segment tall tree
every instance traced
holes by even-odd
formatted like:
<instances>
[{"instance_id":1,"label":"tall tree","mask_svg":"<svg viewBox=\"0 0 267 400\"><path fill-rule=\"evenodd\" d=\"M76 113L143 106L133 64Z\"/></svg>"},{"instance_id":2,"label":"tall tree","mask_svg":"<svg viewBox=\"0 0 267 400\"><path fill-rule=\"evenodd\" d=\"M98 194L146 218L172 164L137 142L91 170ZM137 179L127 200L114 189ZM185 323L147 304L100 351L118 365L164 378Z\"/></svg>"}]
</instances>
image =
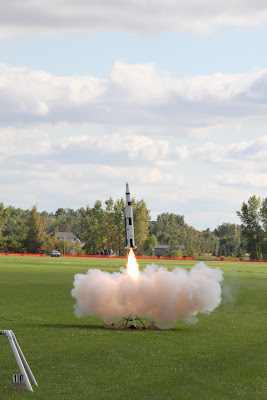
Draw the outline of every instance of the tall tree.
<instances>
[{"instance_id":1,"label":"tall tree","mask_svg":"<svg viewBox=\"0 0 267 400\"><path fill-rule=\"evenodd\" d=\"M113 249L114 251L115 237L115 222L114 207L114 203L112 198L109 199L104 202L106 206L105 211L105 222L104 220L105 226L106 244L106 248L109 249Z\"/></svg>"},{"instance_id":2,"label":"tall tree","mask_svg":"<svg viewBox=\"0 0 267 400\"><path fill-rule=\"evenodd\" d=\"M143 247L146 254L149 255L153 255L154 250L158 243L157 239L155 235L150 235L145 239Z\"/></svg>"},{"instance_id":3,"label":"tall tree","mask_svg":"<svg viewBox=\"0 0 267 400\"><path fill-rule=\"evenodd\" d=\"M184 221L184 216L171 213L163 213L158 216L156 222L150 225L151 232L150 233L156 236L160 244L173 244L175 245L180 244L184 244L185 236L185 231L186 225Z\"/></svg>"},{"instance_id":4,"label":"tall tree","mask_svg":"<svg viewBox=\"0 0 267 400\"><path fill-rule=\"evenodd\" d=\"M101 201L97 200L93 208L87 206L83 213L81 223L81 237L85 244L85 249L88 254L96 254L97 250L103 250L106 243L104 234L105 230L104 219L104 212L102 208L102 204Z\"/></svg>"},{"instance_id":5,"label":"tall tree","mask_svg":"<svg viewBox=\"0 0 267 400\"><path fill-rule=\"evenodd\" d=\"M60 252L62 254L70 254L71 250L76 247L71 241L70 239L66 238L57 241L57 248Z\"/></svg>"},{"instance_id":6,"label":"tall tree","mask_svg":"<svg viewBox=\"0 0 267 400\"><path fill-rule=\"evenodd\" d=\"M183 255L182 250L178 247L177 247L174 245L170 245L167 249L164 255L166 257L174 257L172 258L178 257L182 257Z\"/></svg>"},{"instance_id":7,"label":"tall tree","mask_svg":"<svg viewBox=\"0 0 267 400\"><path fill-rule=\"evenodd\" d=\"M2 235L3 231L8 219L9 215L9 210L6 208L5 208L3 203L0 203L0 248L1 250L5 250L5 239Z\"/></svg>"},{"instance_id":8,"label":"tall tree","mask_svg":"<svg viewBox=\"0 0 267 400\"><path fill-rule=\"evenodd\" d=\"M260 211L260 216L262 224L263 230L262 252L262 254L265 261L267 258L267 197L262 201Z\"/></svg>"},{"instance_id":9,"label":"tall tree","mask_svg":"<svg viewBox=\"0 0 267 400\"><path fill-rule=\"evenodd\" d=\"M32 210L30 211L28 225L28 229L26 239L26 243L27 251L30 253L39 253L43 251L44 251L45 239L46 234L45 233L45 222L39 212L38 214L37 207L33 206Z\"/></svg>"},{"instance_id":10,"label":"tall tree","mask_svg":"<svg viewBox=\"0 0 267 400\"><path fill-rule=\"evenodd\" d=\"M15 208L10 206L8 209L9 211L9 215L3 234L6 238L6 240L8 251L16 253L26 252L26 243L25 243L27 232L29 215L30 211L28 210L23 210L19 208Z\"/></svg>"},{"instance_id":11,"label":"tall tree","mask_svg":"<svg viewBox=\"0 0 267 400\"><path fill-rule=\"evenodd\" d=\"M149 234L149 223L150 219L149 212L147 208L146 204L143 199L137 201L136 202L134 198L132 201L133 209L134 227L135 243L137 247L137 250L138 254L142 254L144 252L144 248L143 248L145 241L147 238Z\"/></svg>"},{"instance_id":12,"label":"tall tree","mask_svg":"<svg viewBox=\"0 0 267 400\"><path fill-rule=\"evenodd\" d=\"M126 247L125 240L125 203L123 199L123 198L117 200L114 204L113 208L114 216L114 249L118 255L124 255L125 253L125 245Z\"/></svg>"},{"instance_id":13,"label":"tall tree","mask_svg":"<svg viewBox=\"0 0 267 400\"><path fill-rule=\"evenodd\" d=\"M241 211L237 211L237 215L238 215L242 222L242 234L245 240L246 249L250 254L250 259L260 259L264 250L263 244L266 233L265 233L261 224L261 217L260 213L261 199L255 196L249 197L248 203L243 202L241 209Z\"/></svg>"},{"instance_id":14,"label":"tall tree","mask_svg":"<svg viewBox=\"0 0 267 400\"><path fill-rule=\"evenodd\" d=\"M75 234L77 234L77 229L76 229L78 221L80 215L79 211L75 211L72 209L68 208L62 209L64 208L59 208L55 213L55 215L51 214L46 215L47 223L47 232L50 233L54 233L58 231L63 232L71 232Z\"/></svg>"},{"instance_id":15,"label":"tall tree","mask_svg":"<svg viewBox=\"0 0 267 400\"><path fill-rule=\"evenodd\" d=\"M242 257L244 252L243 248L243 244L241 236L242 235L242 231L241 227L235 224L227 223L223 223L214 230L214 234L219 238L218 256L227 256Z\"/></svg>"}]
</instances>

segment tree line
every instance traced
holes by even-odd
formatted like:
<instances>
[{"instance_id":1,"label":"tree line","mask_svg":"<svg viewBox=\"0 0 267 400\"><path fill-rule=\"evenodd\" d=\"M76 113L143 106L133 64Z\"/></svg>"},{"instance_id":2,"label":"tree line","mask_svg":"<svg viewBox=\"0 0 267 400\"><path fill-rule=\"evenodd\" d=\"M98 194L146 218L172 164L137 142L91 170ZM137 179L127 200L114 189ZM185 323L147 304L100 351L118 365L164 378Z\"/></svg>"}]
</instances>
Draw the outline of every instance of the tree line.
<instances>
[{"instance_id":1,"label":"tree line","mask_svg":"<svg viewBox=\"0 0 267 400\"><path fill-rule=\"evenodd\" d=\"M4 207L4 203L0 203L0 252L29 253L45 253L49 254L53 249L57 249L63 253L63 245L66 255L74 245L67 239L63 241L57 239L56 232L71 232L78 237L84 245L82 246L80 242L76 242L75 249L76 254L94 254L105 249L111 249L120 255L125 255L125 229L124 214L125 204L123 199L114 200L110 198L103 204L98 199L95 203L93 207L88 206L77 210L60 208L54 213L49 213L45 211L38 213L36 205L30 210L23 210L19 208L9 207ZM150 218L148 209L144 201L132 199L135 228L135 239L139 244L139 251L141 255L145 252L144 243L149 235L149 228Z\"/></svg>"},{"instance_id":2,"label":"tree line","mask_svg":"<svg viewBox=\"0 0 267 400\"><path fill-rule=\"evenodd\" d=\"M31 210L23 210L19 208L6 207L0 202L0 252L50 253L54 248L62 252L69 253L73 245L68 239L59 241L56 236L56 232L72 232L82 241L75 244L75 254L94 254L105 249L112 249L117 255L125 255L125 228L124 215L125 203L123 198L116 200L110 198L103 203L99 200L92 206L75 210L68 208L58 208L55 213L38 212L35 205ZM166 256L175 257L186 256L203 257L234 257L243 258L248 252L251 259L267 259L267 198L262 200L253 195L241 208L237 213L241 220L241 225L226 223L221 224L213 231L207 230L199 231L186 223L182 215L167 212L159 215L155 221L151 221L150 213L144 200L132 200L134 221L136 251L137 255L151 255L157 244L168 244ZM184 252L176 247L177 243L186 246Z\"/></svg>"}]
</instances>

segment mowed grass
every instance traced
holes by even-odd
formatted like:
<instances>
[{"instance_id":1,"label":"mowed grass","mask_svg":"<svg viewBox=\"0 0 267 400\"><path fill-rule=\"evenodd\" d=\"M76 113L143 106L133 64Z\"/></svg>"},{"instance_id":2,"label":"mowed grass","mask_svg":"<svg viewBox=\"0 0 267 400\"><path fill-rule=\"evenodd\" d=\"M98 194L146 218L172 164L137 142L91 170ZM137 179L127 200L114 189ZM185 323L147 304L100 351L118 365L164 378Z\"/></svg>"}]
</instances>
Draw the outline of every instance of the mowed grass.
<instances>
[{"instance_id":1,"label":"mowed grass","mask_svg":"<svg viewBox=\"0 0 267 400\"><path fill-rule=\"evenodd\" d=\"M39 385L33 392L14 392L12 385L12 374L20 373L6 336L0 336L0 399L8 400L29 398L50 400L57 399L186 399L242 399L257 400L266 398L266 305L267 263L251 263L207 262L210 267L219 267L224 271L223 294L222 304L210 315L199 315L199 322L191 326L180 321L170 330L164 331L126 330L103 329L103 321L96 317L75 318L73 311L75 302L70 293L73 286L73 276L77 273L84 273L90 268L98 268L111 272L125 266L126 259L39 258L2 256L0 260L0 315L13 321L0 320L0 328L13 330ZM189 269L197 262L169 261L156 261L157 264L171 269L178 266ZM138 260L141 269L153 261Z\"/></svg>"}]
</instances>

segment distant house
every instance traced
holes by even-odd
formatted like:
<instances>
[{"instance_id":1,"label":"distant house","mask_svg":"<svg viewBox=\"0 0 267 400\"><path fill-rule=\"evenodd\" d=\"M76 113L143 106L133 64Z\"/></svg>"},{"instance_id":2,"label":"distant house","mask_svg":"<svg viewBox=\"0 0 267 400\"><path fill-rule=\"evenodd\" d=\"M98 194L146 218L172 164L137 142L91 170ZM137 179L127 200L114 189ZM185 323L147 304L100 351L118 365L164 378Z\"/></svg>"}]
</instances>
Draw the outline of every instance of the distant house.
<instances>
[{"instance_id":1,"label":"distant house","mask_svg":"<svg viewBox=\"0 0 267 400\"><path fill-rule=\"evenodd\" d=\"M57 240L64 240L69 239L74 245L72 249L71 247L70 254L74 254L75 252L77 242L78 243L80 243L80 246L83 247L85 243L80 241L73 233L69 232L57 232L56 235Z\"/></svg>"},{"instance_id":2,"label":"distant house","mask_svg":"<svg viewBox=\"0 0 267 400\"><path fill-rule=\"evenodd\" d=\"M69 232L57 232L56 235L57 240L68 239L73 243L75 244L80 241L73 233Z\"/></svg>"},{"instance_id":3,"label":"distant house","mask_svg":"<svg viewBox=\"0 0 267 400\"><path fill-rule=\"evenodd\" d=\"M155 247L154 252L155 256L164 256L164 255L166 252L169 246L169 245L160 244ZM179 247L182 251L185 250L185 246L183 245L173 245L173 247L178 249Z\"/></svg>"}]
</instances>

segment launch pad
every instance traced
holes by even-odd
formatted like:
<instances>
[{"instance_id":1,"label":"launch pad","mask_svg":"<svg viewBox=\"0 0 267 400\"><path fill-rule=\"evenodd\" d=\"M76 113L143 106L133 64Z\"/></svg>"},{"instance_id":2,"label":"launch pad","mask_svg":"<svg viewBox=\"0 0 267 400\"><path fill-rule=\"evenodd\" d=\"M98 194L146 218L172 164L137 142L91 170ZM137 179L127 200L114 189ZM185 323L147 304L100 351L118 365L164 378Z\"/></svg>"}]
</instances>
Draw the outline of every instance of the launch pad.
<instances>
[{"instance_id":1,"label":"launch pad","mask_svg":"<svg viewBox=\"0 0 267 400\"><path fill-rule=\"evenodd\" d=\"M125 317L119 320L117 323L113 324L104 324L104 328L117 329L129 329L148 330L153 330L158 329L154 322L150 322L149 326L148 326L137 316L133 316L135 317ZM136 321L141 323L141 325L137 325ZM123 323L120 325L118 324Z\"/></svg>"}]
</instances>

